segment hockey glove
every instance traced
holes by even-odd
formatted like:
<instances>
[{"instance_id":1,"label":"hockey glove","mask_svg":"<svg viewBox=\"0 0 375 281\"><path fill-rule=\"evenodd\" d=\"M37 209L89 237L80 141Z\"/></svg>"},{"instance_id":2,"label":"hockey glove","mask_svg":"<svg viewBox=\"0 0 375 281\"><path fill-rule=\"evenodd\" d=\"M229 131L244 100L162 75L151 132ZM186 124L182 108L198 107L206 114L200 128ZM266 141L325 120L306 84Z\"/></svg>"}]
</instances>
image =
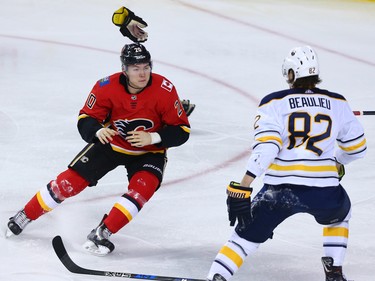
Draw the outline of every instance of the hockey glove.
<instances>
[{"instance_id":1,"label":"hockey glove","mask_svg":"<svg viewBox=\"0 0 375 281\"><path fill-rule=\"evenodd\" d=\"M145 42L148 37L148 33L142 29L148 26L146 22L141 18L137 16L130 10L124 7L122 7L115 11L112 17L112 21L115 25L120 27L120 31L122 35L130 39L134 42Z\"/></svg>"},{"instance_id":2,"label":"hockey glove","mask_svg":"<svg viewBox=\"0 0 375 281\"><path fill-rule=\"evenodd\" d=\"M338 167L338 177L339 181L341 181L345 174L345 169L344 165L343 165L339 163L337 164L339 164Z\"/></svg>"},{"instance_id":3,"label":"hockey glove","mask_svg":"<svg viewBox=\"0 0 375 281\"><path fill-rule=\"evenodd\" d=\"M231 181L227 188L227 206L230 224L230 226L234 226L237 219L238 221L238 227L241 228L245 227L249 223L251 219L251 194L253 190L251 187L246 187L240 186L238 182Z\"/></svg>"},{"instance_id":4,"label":"hockey glove","mask_svg":"<svg viewBox=\"0 0 375 281\"><path fill-rule=\"evenodd\" d=\"M195 104L190 103L190 100L182 100L181 103L187 116L191 116L190 115L193 111L195 108Z\"/></svg>"}]
</instances>

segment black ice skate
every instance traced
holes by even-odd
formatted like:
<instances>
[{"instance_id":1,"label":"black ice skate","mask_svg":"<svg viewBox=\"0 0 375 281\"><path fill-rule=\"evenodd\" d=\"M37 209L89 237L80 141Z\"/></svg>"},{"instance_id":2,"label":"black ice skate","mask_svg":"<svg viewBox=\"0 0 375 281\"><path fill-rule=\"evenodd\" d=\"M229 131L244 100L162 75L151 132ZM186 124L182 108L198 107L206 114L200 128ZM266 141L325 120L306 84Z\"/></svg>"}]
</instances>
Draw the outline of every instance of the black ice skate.
<instances>
[{"instance_id":1,"label":"black ice skate","mask_svg":"<svg viewBox=\"0 0 375 281\"><path fill-rule=\"evenodd\" d=\"M26 215L23 209L19 211L18 211L14 216L10 218L8 224L7 223L8 228L6 232L6 237L9 237L13 235L19 235L23 230L31 221Z\"/></svg>"},{"instance_id":2,"label":"black ice skate","mask_svg":"<svg viewBox=\"0 0 375 281\"><path fill-rule=\"evenodd\" d=\"M92 230L88 236L87 235L87 240L83 246L85 250L92 254L99 256L104 256L113 251L115 247L113 243L109 241L109 237L110 237L112 233L110 232L103 222L106 216L105 216L99 226Z\"/></svg>"},{"instance_id":3,"label":"black ice skate","mask_svg":"<svg viewBox=\"0 0 375 281\"><path fill-rule=\"evenodd\" d=\"M322 262L326 277L326 281L348 281L345 277L342 272L342 266L333 266L333 263L334 261L332 257L323 257L321 258Z\"/></svg>"}]
</instances>

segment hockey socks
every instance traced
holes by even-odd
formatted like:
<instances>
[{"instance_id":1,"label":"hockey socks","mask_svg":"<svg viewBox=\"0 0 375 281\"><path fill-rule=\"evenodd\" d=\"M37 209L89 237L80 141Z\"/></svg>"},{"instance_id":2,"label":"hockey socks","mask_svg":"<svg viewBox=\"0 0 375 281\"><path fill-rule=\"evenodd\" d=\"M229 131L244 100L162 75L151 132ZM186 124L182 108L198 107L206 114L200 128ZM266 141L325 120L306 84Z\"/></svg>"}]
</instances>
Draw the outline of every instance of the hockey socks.
<instances>
[{"instance_id":1,"label":"hockey socks","mask_svg":"<svg viewBox=\"0 0 375 281\"><path fill-rule=\"evenodd\" d=\"M156 190L159 185L159 179L153 174L149 172L145 171L140 171L133 175L129 183L128 192L121 196L118 200L114 205L107 217L104 221L104 223L112 233L116 233L136 216L142 208L145 203L150 199Z\"/></svg>"},{"instance_id":2,"label":"hockey socks","mask_svg":"<svg viewBox=\"0 0 375 281\"><path fill-rule=\"evenodd\" d=\"M255 253L258 248L260 244L251 242L244 239L238 236L235 231L227 242L220 250L211 266L208 274L207 279L212 281L217 280L224 278L224 280L229 280L233 275L241 266L248 255Z\"/></svg>"},{"instance_id":3,"label":"hockey socks","mask_svg":"<svg viewBox=\"0 0 375 281\"><path fill-rule=\"evenodd\" d=\"M347 248L348 239L349 233L349 228L348 223L349 222L346 221L335 224L323 228L323 242L324 252L325 256L332 257L334 261L334 266L342 266L345 256Z\"/></svg>"},{"instance_id":4,"label":"hockey socks","mask_svg":"<svg viewBox=\"0 0 375 281\"><path fill-rule=\"evenodd\" d=\"M113 243L109 239L112 234L117 232L128 223L137 215L144 205L152 196L158 187L160 182L158 178L152 173L145 171L141 171L134 174L130 180L128 190L129 191L119 198L112 208L108 215L105 215L102 221L97 228L93 229L88 236L86 241L83 246L86 251L97 256L104 256L113 251L115 247Z\"/></svg>"},{"instance_id":5,"label":"hockey socks","mask_svg":"<svg viewBox=\"0 0 375 281\"><path fill-rule=\"evenodd\" d=\"M51 211L67 198L71 197L81 192L89 183L76 172L71 169L69 169L59 174L56 180L53 180L38 192L36 194L26 205L24 209L27 216L30 220L35 220L45 213Z\"/></svg>"}]
</instances>

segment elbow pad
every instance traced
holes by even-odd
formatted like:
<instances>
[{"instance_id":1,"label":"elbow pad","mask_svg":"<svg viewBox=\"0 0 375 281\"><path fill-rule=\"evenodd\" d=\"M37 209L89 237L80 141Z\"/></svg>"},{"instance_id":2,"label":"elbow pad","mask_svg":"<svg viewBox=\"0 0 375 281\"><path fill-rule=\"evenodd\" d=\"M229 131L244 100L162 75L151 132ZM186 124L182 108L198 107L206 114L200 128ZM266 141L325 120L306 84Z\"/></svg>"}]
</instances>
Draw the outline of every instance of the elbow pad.
<instances>
[{"instance_id":1,"label":"elbow pad","mask_svg":"<svg viewBox=\"0 0 375 281\"><path fill-rule=\"evenodd\" d=\"M279 152L279 151L278 147L272 144L264 144L257 146L255 150L254 149L248 161L247 166L247 171L251 172L253 174L258 177L258 176L262 175L265 171L272 163Z\"/></svg>"}]
</instances>

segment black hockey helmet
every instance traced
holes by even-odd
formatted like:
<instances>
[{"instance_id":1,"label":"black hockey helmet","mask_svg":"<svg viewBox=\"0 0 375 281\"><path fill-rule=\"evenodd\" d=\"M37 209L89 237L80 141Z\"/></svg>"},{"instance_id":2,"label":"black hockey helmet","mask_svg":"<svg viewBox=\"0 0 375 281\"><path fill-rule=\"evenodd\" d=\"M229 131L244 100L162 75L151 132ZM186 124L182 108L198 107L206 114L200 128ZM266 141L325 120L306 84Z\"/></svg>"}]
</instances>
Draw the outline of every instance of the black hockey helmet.
<instances>
[{"instance_id":1,"label":"black hockey helmet","mask_svg":"<svg viewBox=\"0 0 375 281\"><path fill-rule=\"evenodd\" d=\"M137 43L133 43L131 44L126 44L122 49L120 57L123 66L134 65L134 64L145 63L149 63L151 67L151 56L147 49L141 44Z\"/></svg>"}]
</instances>

